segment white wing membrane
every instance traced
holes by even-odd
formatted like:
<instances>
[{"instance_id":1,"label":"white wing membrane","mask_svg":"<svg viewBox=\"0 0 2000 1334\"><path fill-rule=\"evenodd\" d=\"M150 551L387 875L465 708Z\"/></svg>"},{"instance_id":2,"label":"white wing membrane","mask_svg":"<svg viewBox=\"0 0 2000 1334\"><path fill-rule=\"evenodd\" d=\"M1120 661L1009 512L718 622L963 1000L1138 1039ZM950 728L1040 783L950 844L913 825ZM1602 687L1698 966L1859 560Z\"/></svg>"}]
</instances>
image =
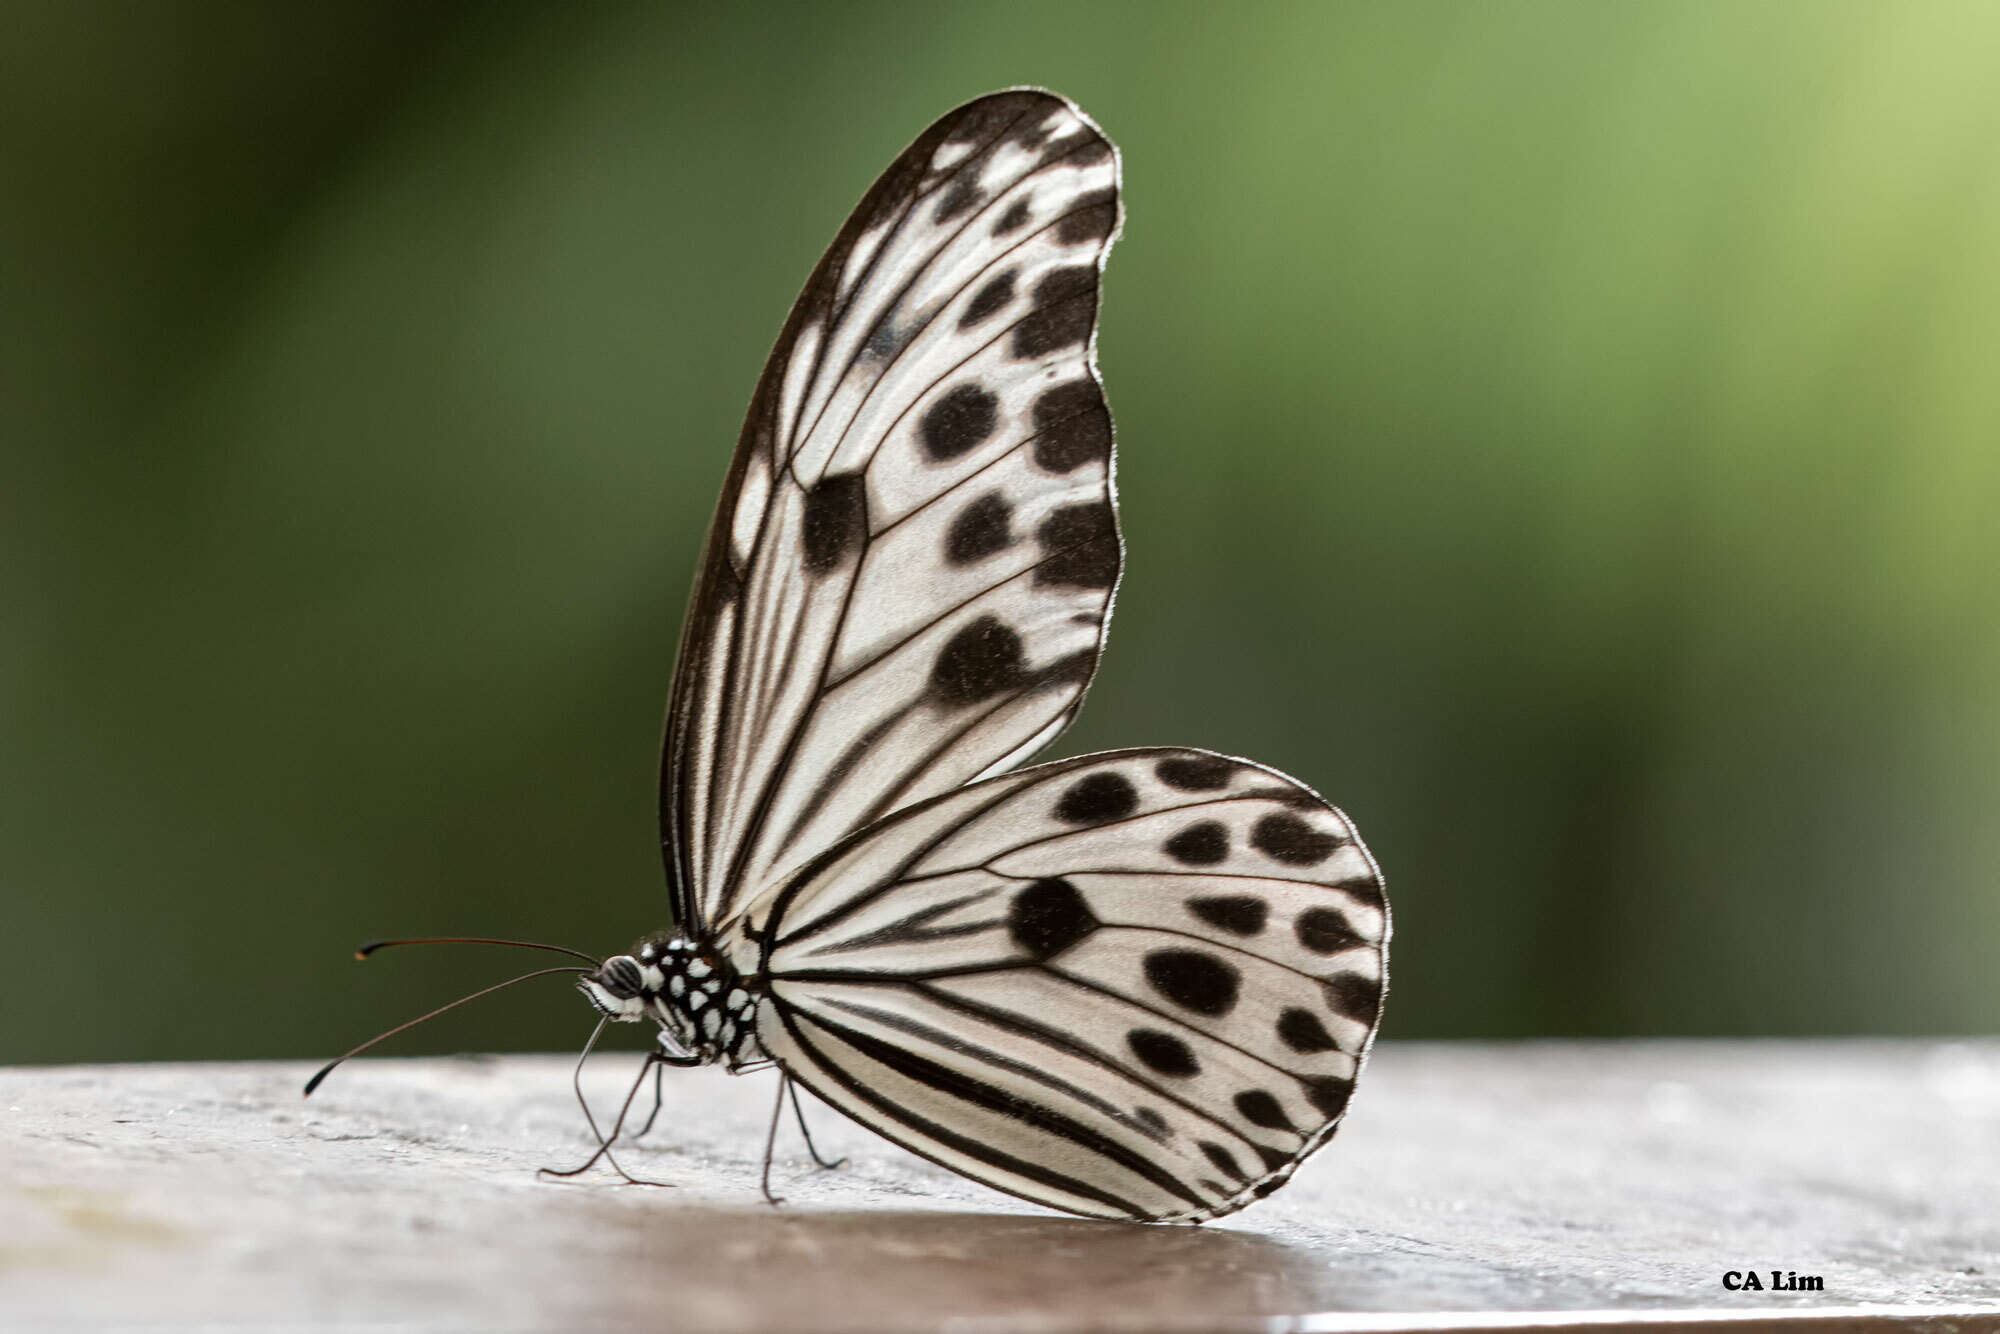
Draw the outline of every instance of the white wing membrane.
<instances>
[{"instance_id":1,"label":"white wing membrane","mask_svg":"<svg viewBox=\"0 0 2000 1334\"><path fill-rule=\"evenodd\" d=\"M1379 1018L1389 924L1378 871L1345 818L1295 781L1254 764L1189 749L1113 752L1007 774L895 814L826 854L748 912L765 997L757 1017L760 1042L795 1077L833 1104L903 1145L991 1185L1046 1205L1096 1216L1191 1222L1229 1212L1273 1190L1335 1129Z\"/></svg>"},{"instance_id":2,"label":"white wing membrane","mask_svg":"<svg viewBox=\"0 0 2000 1334\"><path fill-rule=\"evenodd\" d=\"M683 929L711 929L805 858L894 809L1011 765L1051 739L1080 705L1100 648L1122 555L1112 501L1111 425L1093 363L1099 272L1118 227L1118 163L1112 146L1070 103L1044 92L1010 92L976 101L944 118L903 154L865 198L810 279L765 370L719 505L686 627L670 713L662 781L662 828Z\"/></svg>"}]
</instances>

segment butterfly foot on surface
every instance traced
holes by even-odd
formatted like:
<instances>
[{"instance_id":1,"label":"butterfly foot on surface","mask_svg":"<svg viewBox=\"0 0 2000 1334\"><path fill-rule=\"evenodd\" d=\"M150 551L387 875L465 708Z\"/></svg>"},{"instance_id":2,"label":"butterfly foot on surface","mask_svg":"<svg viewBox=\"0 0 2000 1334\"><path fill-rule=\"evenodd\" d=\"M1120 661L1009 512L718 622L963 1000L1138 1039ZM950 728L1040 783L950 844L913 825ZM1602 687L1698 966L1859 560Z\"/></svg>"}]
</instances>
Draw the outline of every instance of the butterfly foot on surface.
<instances>
[{"instance_id":1,"label":"butterfly foot on surface","mask_svg":"<svg viewBox=\"0 0 2000 1334\"><path fill-rule=\"evenodd\" d=\"M536 1179L549 1181L553 1184L574 1184L582 1173L588 1170L592 1163L587 1163L576 1169L559 1169L543 1167L536 1170ZM654 1187L666 1189L677 1188L676 1183L637 1178L621 1169L619 1173L621 1180L616 1184Z\"/></svg>"}]
</instances>

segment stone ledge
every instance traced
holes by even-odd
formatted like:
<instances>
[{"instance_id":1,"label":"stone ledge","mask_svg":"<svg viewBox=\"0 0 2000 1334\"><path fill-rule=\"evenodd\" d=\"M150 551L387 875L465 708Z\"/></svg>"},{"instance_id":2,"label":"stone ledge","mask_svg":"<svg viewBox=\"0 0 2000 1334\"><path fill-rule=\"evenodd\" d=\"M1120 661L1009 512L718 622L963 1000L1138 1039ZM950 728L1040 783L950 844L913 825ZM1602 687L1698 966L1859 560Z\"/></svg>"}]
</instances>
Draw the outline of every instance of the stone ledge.
<instances>
[{"instance_id":1,"label":"stone ledge","mask_svg":"<svg viewBox=\"0 0 2000 1334\"><path fill-rule=\"evenodd\" d=\"M1202 1229L1111 1224L1057 1217L954 1177L808 1101L821 1147L851 1156L841 1171L813 1172L795 1135L781 1137L776 1211L756 1191L772 1077L671 1071L658 1128L627 1164L674 1189L538 1182L535 1167L579 1162L591 1145L569 1091L567 1056L354 1061L307 1103L297 1094L310 1063L136 1065L0 1069L0 1326L546 1329L1135 1330L1514 1328L1737 1322L1780 1328L2000 1329L2000 1042L1384 1044L1340 1135L1271 1200ZM1725 1271L1820 1274L1822 1292L1726 1292ZM637 1057L603 1057L586 1084L599 1105L614 1103Z\"/></svg>"}]
</instances>

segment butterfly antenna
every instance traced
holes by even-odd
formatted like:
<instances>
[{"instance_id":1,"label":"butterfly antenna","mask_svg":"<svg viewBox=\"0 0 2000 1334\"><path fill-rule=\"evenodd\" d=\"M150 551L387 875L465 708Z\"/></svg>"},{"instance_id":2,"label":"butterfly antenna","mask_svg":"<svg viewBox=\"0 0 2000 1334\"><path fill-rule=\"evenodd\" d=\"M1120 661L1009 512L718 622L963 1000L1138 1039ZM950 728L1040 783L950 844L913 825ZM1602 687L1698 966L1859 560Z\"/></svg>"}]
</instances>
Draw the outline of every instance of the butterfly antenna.
<instances>
[{"instance_id":1,"label":"butterfly antenna","mask_svg":"<svg viewBox=\"0 0 2000 1334\"><path fill-rule=\"evenodd\" d=\"M343 1062L398 1034L469 1002L530 979L555 974L583 974L592 970L568 967L554 967L534 971L494 984L441 1006L425 1014L394 1027L359 1045L322 1067L305 1085L302 1095L309 1097L330 1073Z\"/></svg>"},{"instance_id":2,"label":"butterfly antenna","mask_svg":"<svg viewBox=\"0 0 2000 1334\"><path fill-rule=\"evenodd\" d=\"M564 954L591 963L595 968L602 962L593 956L568 948L541 943L499 938L471 937L427 937L368 941L355 950L356 960L364 960L382 948L416 944L461 943L487 944L540 950Z\"/></svg>"}]
</instances>

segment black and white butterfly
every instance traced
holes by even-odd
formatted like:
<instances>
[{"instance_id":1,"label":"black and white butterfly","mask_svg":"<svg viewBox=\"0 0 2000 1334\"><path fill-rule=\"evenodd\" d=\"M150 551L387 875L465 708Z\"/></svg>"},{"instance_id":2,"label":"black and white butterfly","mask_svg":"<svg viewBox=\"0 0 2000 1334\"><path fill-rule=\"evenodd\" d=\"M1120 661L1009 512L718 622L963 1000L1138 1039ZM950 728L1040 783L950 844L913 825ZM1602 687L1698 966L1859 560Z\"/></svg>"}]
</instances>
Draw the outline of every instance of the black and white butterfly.
<instances>
[{"instance_id":1,"label":"black and white butterfly","mask_svg":"<svg viewBox=\"0 0 2000 1334\"><path fill-rule=\"evenodd\" d=\"M811 275L766 364L723 488L685 624L666 732L659 810L676 926L595 967L578 984L605 1019L656 1023L660 1042L647 1065L776 1066L815 1094L896 1143L1003 1192L1097 1218L1195 1222L1232 1212L1276 1189L1337 1127L1379 1020L1390 926L1380 873L1346 818L1302 784L1265 766L1200 750L1146 747L1012 769L1054 738L1079 708L1101 650L1123 559L1114 501L1112 426L1094 360L1101 268L1121 225L1119 154L1080 109L1049 92L1014 89L962 105L925 131L870 189Z\"/></svg>"}]
</instances>

